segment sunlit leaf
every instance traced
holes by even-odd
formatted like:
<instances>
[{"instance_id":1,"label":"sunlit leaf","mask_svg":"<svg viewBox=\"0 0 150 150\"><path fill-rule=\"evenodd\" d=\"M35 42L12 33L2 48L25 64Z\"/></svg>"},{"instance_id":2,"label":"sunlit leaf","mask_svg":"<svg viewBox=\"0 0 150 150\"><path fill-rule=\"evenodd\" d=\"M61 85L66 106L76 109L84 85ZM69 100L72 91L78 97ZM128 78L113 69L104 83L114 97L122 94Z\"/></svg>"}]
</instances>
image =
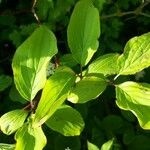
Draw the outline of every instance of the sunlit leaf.
<instances>
[{"instance_id":1,"label":"sunlit leaf","mask_svg":"<svg viewBox=\"0 0 150 150\"><path fill-rule=\"evenodd\" d=\"M68 93L73 85L74 85L75 79L76 78L74 72L69 68L65 67L61 67L56 70L56 71L47 81L43 90L41 98L39 103L35 114L35 118L34 122L36 126L43 124L48 118L52 116L52 115L60 106L65 100L67 97Z\"/></svg>"},{"instance_id":2,"label":"sunlit leaf","mask_svg":"<svg viewBox=\"0 0 150 150\"><path fill-rule=\"evenodd\" d=\"M81 81L77 82L75 86L71 91L67 99L69 99L67 100L73 103L84 103L96 98L97 97L104 91L107 85L107 83L104 77L103 76L89 75L87 76L85 76Z\"/></svg>"},{"instance_id":3,"label":"sunlit leaf","mask_svg":"<svg viewBox=\"0 0 150 150\"><path fill-rule=\"evenodd\" d=\"M12 134L14 132L23 125L24 122L28 114L26 111L22 110L17 109L19 110L14 110L7 113L2 116L1 115L0 122L0 128L2 132L8 135Z\"/></svg>"},{"instance_id":4,"label":"sunlit leaf","mask_svg":"<svg viewBox=\"0 0 150 150\"><path fill-rule=\"evenodd\" d=\"M137 118L139 122L141 127L145 129L150 129L150 94L150 84L142 83L137 83L129 81L116 86L116 96L117 100L116 102L118 106L122 109L131 111Z\"/></svg>"},{"instance_id":5,"label":"sunlit leaf","mask_svg":"<svg viewBox=\"0 0 150 150\"><path fill-rule=\"evenodd\" d=\"M120 57L118 62L119 68L120 66L119 75L122 75L135 74L135 73L140 71L149 66L150 66L150 32L147 33L140 36L136 37L133 38L128 41L125 47L124 52Z\"/></svg>"},{"instance_id":6,"label":"sunlit leaf","mask_svg":"<svg viewBox=\"0 0 150 150\"><path fill-rule=\"evenodd\" d=\"M16 145L16 146L15 150L42 150L46 144L47 141L45 136L43 132L41 127L34 128L33 129L32 124L28 123L30 124L24 124L24 126L17 131L15 135Z\"/></svg>"},{"instance_id":7,"label":"sunlit leaf","mask_svg":"<svg viewBox=\"0 0 150 150\"><path fill-rule=\"evenodd\" d=\"M96 51L98 47L99 43L98 44L98 39L100 35L100 22L99 13L97 9L97 8L94 7L91 2L86 1L82 0L84 1L79 1L76 5L72 14L70 20L68 27L67 35L68 37L68 41L69 47L76 61L83 66L85 65L89 62L93 55Z\"/></svg>"},{"instance_id":8,"label":"sunlit leaf","mask_svg":"<svg viewBox=\"0 0 150 150\"><path fill-rule=\"evenodd\" d=\"M88 73L101 73L105 75L117 74L118 72L118 66L117 62L119 55L120 54L108 54L101 56L94 61L90 64L88 69Z\"/></svg>"},{"instance_id":9,"label":"sunlit leaf","mask_svg":"<svg viewBox=\"0 0 150 150\"><path fill-rule=\"evenodd\" d=\"M8 144L0 143L0 150L15 150L15 144Z\"/></svg>"},{"instance_id":10,"label":"sunlit leaf","mask_svg":"<svg viewBox=\"0 0 150 150\"><path fill-rule=\"evenodd\" d=\"M108 141L102 145L101 150L112 150L113 147L114 139L112 139Z\"/></svg>"},{"instance_id":11,"label":"sunlit leaf","mask_svg":"<svg viewBox=\"0 0 150 150\"><path fill-rule=\"evenodd\" d=\"M45 26L40 26L40 27L36 29L26 41L17 49L13 59L12 65L14 76L14 80L17 88L20 94L27 100L33 100L38 91L44 87L46 80L46 68L49 61L57 52L57 48L56 39L53 33Z\"/></svg>"},{"instance_id":12,"label":"sunlit leaf","mask_svg":"<svg viewBox=\"0 0 150 150\"><path fill-rule=\"evenodd\" d=\"M80 135L81 131L82 131L84 126L84 122L79 112L72 108L72 107L65 105L63 106L58 109L57 110L53 115L53 116L49 118L46 122L47 126L56 131L66 136L75 136Z\"/></svg>"},{"instance_id":13,"label":"sunlit leaf","mask_svg":"<svg viewBox=\"0 0 150 150\"><path fill-rule=\"evenodd\" d=\"M88 150L99 150L99 148L95 145L93 143L87 142L87 144Z\"/></svg>"}]
</instances>

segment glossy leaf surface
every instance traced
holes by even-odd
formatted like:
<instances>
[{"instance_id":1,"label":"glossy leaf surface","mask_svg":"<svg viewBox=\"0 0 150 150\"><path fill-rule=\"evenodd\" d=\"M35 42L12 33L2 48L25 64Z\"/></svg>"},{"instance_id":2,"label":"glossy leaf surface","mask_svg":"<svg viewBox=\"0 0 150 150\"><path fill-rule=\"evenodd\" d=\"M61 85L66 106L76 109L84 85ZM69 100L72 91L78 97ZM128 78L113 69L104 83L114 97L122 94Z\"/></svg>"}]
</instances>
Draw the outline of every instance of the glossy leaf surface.
<instances>
[{"instance_id":1,"label":"glossy leaf surface","mask_svg":"<svg viewBox=\"0 0 150 150\"><path fill-rule=\"evenodd\" d=\"M71 16L70 21L68 27L67 35L68 37L68 41L69 47L76 61L83 66L87 64L89 62L93 55L96 51L98 47L99 43L98 44L98 39L100 35L100 22L99 13L97 9L97 8L94 7L91 2L85 1L84 0L77 3Z\"/></svg>"},{"instance_id":2,"label":"glossy leaf surface","mask_svg":"<svg viewBox=\"0 0 150 150\"><path fill-rule=\"evenodd\" d=\"M53 114L52 118L51 116L46 122L47 126L52 129L64 135L65 136L75 136L80 135L81 131L82 131L84 126L84 122L79 112L72 108L72 107L65 105L61 107Z\"/></svg>"},{"instance_id":3,"label":"glossy leaf surface","mask_svg":"<svg viewBox=\"0 0 150 150\"><path fill-rule=\"evenodd\" d=\"M56 39L53 33L45 26L40 26L40 27L36 29L26 41L17 49L15 54L13 60L12 66L14 75L14 80L17 88L20 93L25 99L30 101L34 98L38 91L44 87L46 80L46 68L49 61L57 52L57 48Z\"/></svg>"},{"instance_id":4,"label":"glossy leaf surface","mask_svg":"<svg viewBox=\"0 0 150 150\"><path fill-rule=\"evenodd\" d=\"M12 134L14 132L23 125L24 122L28 114L26 111L22 110L17 109L19 110L14 110L7 113L2 116L1 115L0 122L0 128L2 132L8 135Z\"/></svg>"},{"instance_id":5,"label":"glossy leaf surface","mask_svg":"<svg viewBox=\"0 0 150 150\"><path fill-rule=\"evenodd\" d=\"M139 122L141 127L145 129L150 129L150 114L149 116L150 110L150 84L138 83L133 82L129 81L116 86L116 96L117 100L116 102L119 107L120 108L122 109L131 111L137 118Z\"/></svg>"},{"instance_id":6,"label":"glossy leaf surface","mask_svg":"<svg viewBox=\"0 0 150 150\"><path fill-rule=\"evenodd\" d=\"M24 124L24 126L18 130L16 134L15 134L16 146L15 150L42 150L46 144L47 141L45 136L43 132L41 127L33 128L31 124Z\"/></svg>"},{"instance_id":7,"label":"glossy leaf surface","mask_svg":"<svg viewBox=\"0 0 150 150\"><path fill-rule=\"evenodd\" d=\"M107 54L102 56L101 56L91 63L88 68L88 73L100 73L106 75L117 74L118 72L118 66L117 62L119 55L120 54Z\"/></svg>"},{"instance_id":8,"label":"glossy leaf surface","mask_svg":"<svg viewBox=\"0 0 150 150\"><path fill-rule=\"evenodd\" d=\"M56 70L56 71L47 81L43 90L41 99L38 105L35 115L35 121L34 123L39 126L40 125L44 123L48 118L52 116L52 115L60 106L65 100L67 97L68 93L75 82L75 77L76 79L74 72L69 68L65 67L61 67Z\"/></svg>"},{"instance_id":9,"label":"glossy leaf surface","mask_svg":"<svg viewBox=\"0 0 150 150\"><path fill-rule=\"evenodd\" d=\"M122 75L135 74L135 73L140 71L149 66L150 66L150 32L147 33L137 37L135 37L129 40L126 45L124 49L124 52L120 57L118 61L119 68L119 74Z\"/></svg>"},{"instance_id":10,"label":"glossy leaf surface","mask_svg":"<svg viewBox=\"0 0 150 150\"><path fill-rule=\"evenodd\" d=\"M97 97L104 91L107 85L105 78L103 76L89 75L90 76L85 76L81 81L77 82L75 86L70 93L68 97L68 101L72 102L73 103L84 103L96 98Z\"/></svg>"}]
</instances>

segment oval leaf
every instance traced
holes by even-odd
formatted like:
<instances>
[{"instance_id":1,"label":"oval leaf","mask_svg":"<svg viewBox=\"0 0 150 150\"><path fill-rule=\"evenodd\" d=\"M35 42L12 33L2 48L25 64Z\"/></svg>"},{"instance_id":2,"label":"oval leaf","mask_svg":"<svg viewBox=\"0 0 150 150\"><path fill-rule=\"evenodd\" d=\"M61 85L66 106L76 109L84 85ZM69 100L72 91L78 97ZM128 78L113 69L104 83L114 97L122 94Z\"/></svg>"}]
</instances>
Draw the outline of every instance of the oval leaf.
<instances>
[{"instance_id":1,"label":"oval leaf","mask_svg":"<svg viewBox=\"0 0 150 150\"><path fill-rule=\"evenodd\" d=\"M8 135L12 134L14 132L23 125L24 122L28 114L26 111L22 110L15 110L11 111L3 115L0 119L0 128L2 132Z\"/></svg>"},{"instance_id":2,"label":"oval leaf","mask_svg":"<svg viewBox=\"0 0 150 150\"><path fill-rule=\"evenodd\" d=\"M80 134L82 131L84 127L84 122L79 112L72 108L72 107L65 105L61 107L53 114L53 116L49 118L46 122L47 126L52 129L64 135L65 136L75 136L80 135Z\"/></svg>"},{"instance_id":3,"label":"oval leaf","mask_svg":"<svg viewBox=\"0 0 150 150\"><path fill-rule=\"evenodd\" d=\"M117 74L118 72L118 66L117 62L119 55L120 54L107 54L102 56L101 56L89 65L88 69L88 73L100 73L106 75Z\"/></svg>"},{"instance_id":4,"label":"oval leaf","mask_svg":"<svg viewBox=\"0 0 150 150\"><path fill-rule=\"evenodd\" d=\"M77 82L75 86L72 90L68 97L68 101L72 102L73 103L84 103L96 98L97 97L105 90L107 83L103 76L98 76L90 75L85 77L81 80L82 81Z\"/></svg>"},{"instance_id":5,"label":"oval leaf","mask_svg":"<svg viewBox=\"0 0 150 150\"><path fill-rule=\"evenodd\" d=\"M61 67L56 70L56 71L47 81L43 90L41 98L39 103L35 114L35 118L34 123L38 126L44 123L60 106L65 100L67 97L68 93L75 82L75 77L76 79L74 72L69 68L65 67Z\"/></svg>"},{"instance_id":6,"label":"oval leaf","mask_svg":"<svg viewBox=\"0 0 150 150\"><path fill-rule=\"evenodd\" d=\"M15 135L15 139L17 143L16 142L16 146L15 150L42 150L46 144L47 141L45 136L43 132L41 127L33 128L31 124L24 124L24 126L17 131Z\"/></svg>"},{"instance_id":7,"label":"oval leaf","mask_svg":"<svg viewBox=\"0 0 150 150\"><path fill-rule=\"evenodd\" d=\"M124 51L124 52L120 57L118 61L118 64L120 68L119 73L119 75L122 75L135 74L135 73L140 71L149 66L150 66L150 32L145 34L144 34L138 37L135 37L129 40L126 45Z\"/></svg>"},{"instance_id":8,"label":"oval leaf","mask_svg":"<svg viewBox=\"0 0 150 150\"><path fill-rule=\"evenodd\" d=\"M17 49L13 59L12 68L13 66L14 80L17 88L21 95L27 100L33 100L38 91L44 87L46 80L46 68L49 61L57 52L57 48L56 39L53 33L45 26L40 26L40 27L36 29L30 37Z\"/></svg>"},{"instance_id":9,"label":"oval leaf","mask_svg":"<svg viewBox=\"0 0 150 150\"><path fill-rule=\"evenodd\" d=\"M131 82L126 82L122 84L116 86L116 96L117 100L116 102L119 107L120 108L122 109L131 111L137 118L139 122L141 127L145 129L150 129L150 94L150 84L146 84Z\"/></svg>"},{"instance_id":10,"label":"oval leaf","mask_svg":"<svg viewBox=\"0 0 150 150\"><path fill-rule=\"evenodd\" d=\"M98 39L100 35L100 22L99 13L97 9L90 2L86 1L81 1L77 3L72 14L68 27L67 34L69 47L76 61L83 66L87 64L89 62L93 55L96 51L98 47Z\"/></svg>"}]
</instances>

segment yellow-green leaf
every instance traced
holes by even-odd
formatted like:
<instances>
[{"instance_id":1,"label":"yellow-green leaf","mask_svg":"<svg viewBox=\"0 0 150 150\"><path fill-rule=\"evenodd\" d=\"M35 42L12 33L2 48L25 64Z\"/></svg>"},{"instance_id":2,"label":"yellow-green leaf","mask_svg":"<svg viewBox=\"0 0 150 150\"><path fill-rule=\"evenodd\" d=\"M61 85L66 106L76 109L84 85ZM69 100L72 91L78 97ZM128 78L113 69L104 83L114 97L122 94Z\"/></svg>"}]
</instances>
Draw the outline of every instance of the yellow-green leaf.
<instances>
[{"instance_id":1,"label":"yellow-green leaf","mask_svg":"<svg viewBox=\"0 0 150 150\"><path fill-rule=\"evenodd\" d=\"M96 51L98 47L99 43L98 44L98 39L100 35L100 19L98 9L93 6L91 2L82 0L83 1L79 1L76 5L71 16L70 21L68 27L67 34L69 47L76 61L83 66L87 64L89 62L93 55Z\"/></svg>"},{"instance_id":2,"label":"yellow-green leaf","mask_svg":"<svg viewBox=\"0 0 150 150\"><path fill-rule=\"evenodd\" d=\"M65 105L62 106L58 109L57 110L46 122L47 126L52 129L64 135L65 136L75 136L80 135L80 134L82 131L84 127L84 122L79 112L72 108L72 107Z\"/></svg>"},{"instance_id":3,"label":"yellow-green leaf","mask_svg":"<svg viewBox=\"0 0 150 150\"><path fill-rule=\"evenodd\" d=\"M76 78L74 73L70 68L66 67L61 67L56 70L56 71L47 81L43 90L41 98L36 111L35 114L34 126L38 126L44 123L48 118L52 116L52 115L60 106L65 100L66 99L71 88L74 84L75 82L75 78Z\"/></svg>"},{"instance_id":4,"label":"yellow-green leaf","mask_svg":"<svg viewBox=\"0 0 150 150\"><path fill-rule=\"evenodd\" d=\"M46 141L46 137L43 132L41 127L38 127L34 128L33 129L32 124L28 123L25 123L23 127L18 130L15 135L16 145L16 146L15 150L42 150L46 144L47 140Z\"/></svg>"},{"instance_id":5,"label":"yellow-green leaf","mask_svg":"<svg viewBox=\"0 0 150 150\"><path fill-rule=\"evenodd\" d=\"M107 83L104 77L99 75L100 76L92 75L87 75L89 76L85 76L83 79L76 83L75 87L72 89L67 99L69 99L67 100L73 103L84 103L96 98L97 97L104 91L107 85Z\"/></svg>"},{"instance_id":6,"label":"yellow-green leaf","mask_svg":"<svg viewBox=\"0 0 150 150\"><path fill-rule=\"evenodd\" d=\"M38 91L44 87L46 80L46 68L49 61L57 52L57 48L56 39L53 33L45 26L41 26L36 29L26 41L17 49L13 59L12 65L14 76L14 80L17 88L19 92L25 99L30 101L34 98Z\"/></svg>"},{"instance_id":7,"label":"yellow-green leaf","mask_svg":"<svg viewBox=\"0 0 150 150\"><path fill-rule=\"evenodd\" d=\"M106 75L117 74L118 72L118 63L117 65L119 54L111 53L113 54L108 54L101 56L91 63L88 68L88 73L100 73Z\"/></svg>"},{"instance_id":8,"label":"yellow-green leaf","mask_svg":"<svg viewBox=\"0 0 150 150\"><path fill-rule=\"evenodd\" d=\"M119 70L118 74L121 75L135 74L135 73L140 71L149 66L150 66L150 32L149 32L137 37L135 37L133 38L128 41L124 49L124 53L122 54L118 60Z\"/></svg>"},{"instance_id":9,"label":"yellow-green leaf","mask_svg":"<svg viewBox=\"0 0 150 150\"><path fill-rule=\"evenodd\" d=\"M145 129L150 129L150 94L150 84L142 83L137 83L129 81L124 83L123 83L119 85L116 85L116 96L117 100L116 102L119 107L120 108L122 109L131 111L137 118L141 127Z\"/></svg>"},{"instance_id":10,"label":"yellow-green leaf","mask_svg":"<svg viewBox=\"0 0 150 150\"><path fill-rule=\"evenodd\" d=\"M1 115L0 122L0 128L2 132L8 135L12 134L14 132L23 125L24 122L28 114L26 111L22 110L17 109L19 110L14 110L7 113L2 116Z\"/></svg>"}]
</instances>

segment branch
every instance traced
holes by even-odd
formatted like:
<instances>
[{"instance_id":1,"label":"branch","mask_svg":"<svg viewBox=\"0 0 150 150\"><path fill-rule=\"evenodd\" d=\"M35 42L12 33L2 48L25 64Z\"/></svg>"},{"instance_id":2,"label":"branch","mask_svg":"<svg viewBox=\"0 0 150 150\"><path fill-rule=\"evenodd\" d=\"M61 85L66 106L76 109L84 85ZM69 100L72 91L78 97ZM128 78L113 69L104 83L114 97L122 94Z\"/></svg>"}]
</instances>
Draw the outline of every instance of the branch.
<instances>
[{"instance_id":1,"label":"branch","mask_svg":"<svg viewBox=\"0 0 150 150\"><path fill-rule=\"evenodd\" d=\"M39 19L35 11L35 6L37 2L37 0L33 0L32 10L31 8L31 10L35 18L39 25L40 24L41 24Z\"/></svg>"},{"instance_id":2,"label":"branch","mask_svg":"<svg viewBox=\"0 0 150 150\"><path fill-rule=\"evenodd\" d=\"M146 1L136 8L135 10L131 11L123 12L117 11L116 13L108 15L105 15L101 16L101 19L106 19L114 17L122 17L128 15L142 15L146 17L150 17L150 15L143 12L142 13L143 8L149 4L150 4L150 0Z\"/></svg>"}]
</instances>

